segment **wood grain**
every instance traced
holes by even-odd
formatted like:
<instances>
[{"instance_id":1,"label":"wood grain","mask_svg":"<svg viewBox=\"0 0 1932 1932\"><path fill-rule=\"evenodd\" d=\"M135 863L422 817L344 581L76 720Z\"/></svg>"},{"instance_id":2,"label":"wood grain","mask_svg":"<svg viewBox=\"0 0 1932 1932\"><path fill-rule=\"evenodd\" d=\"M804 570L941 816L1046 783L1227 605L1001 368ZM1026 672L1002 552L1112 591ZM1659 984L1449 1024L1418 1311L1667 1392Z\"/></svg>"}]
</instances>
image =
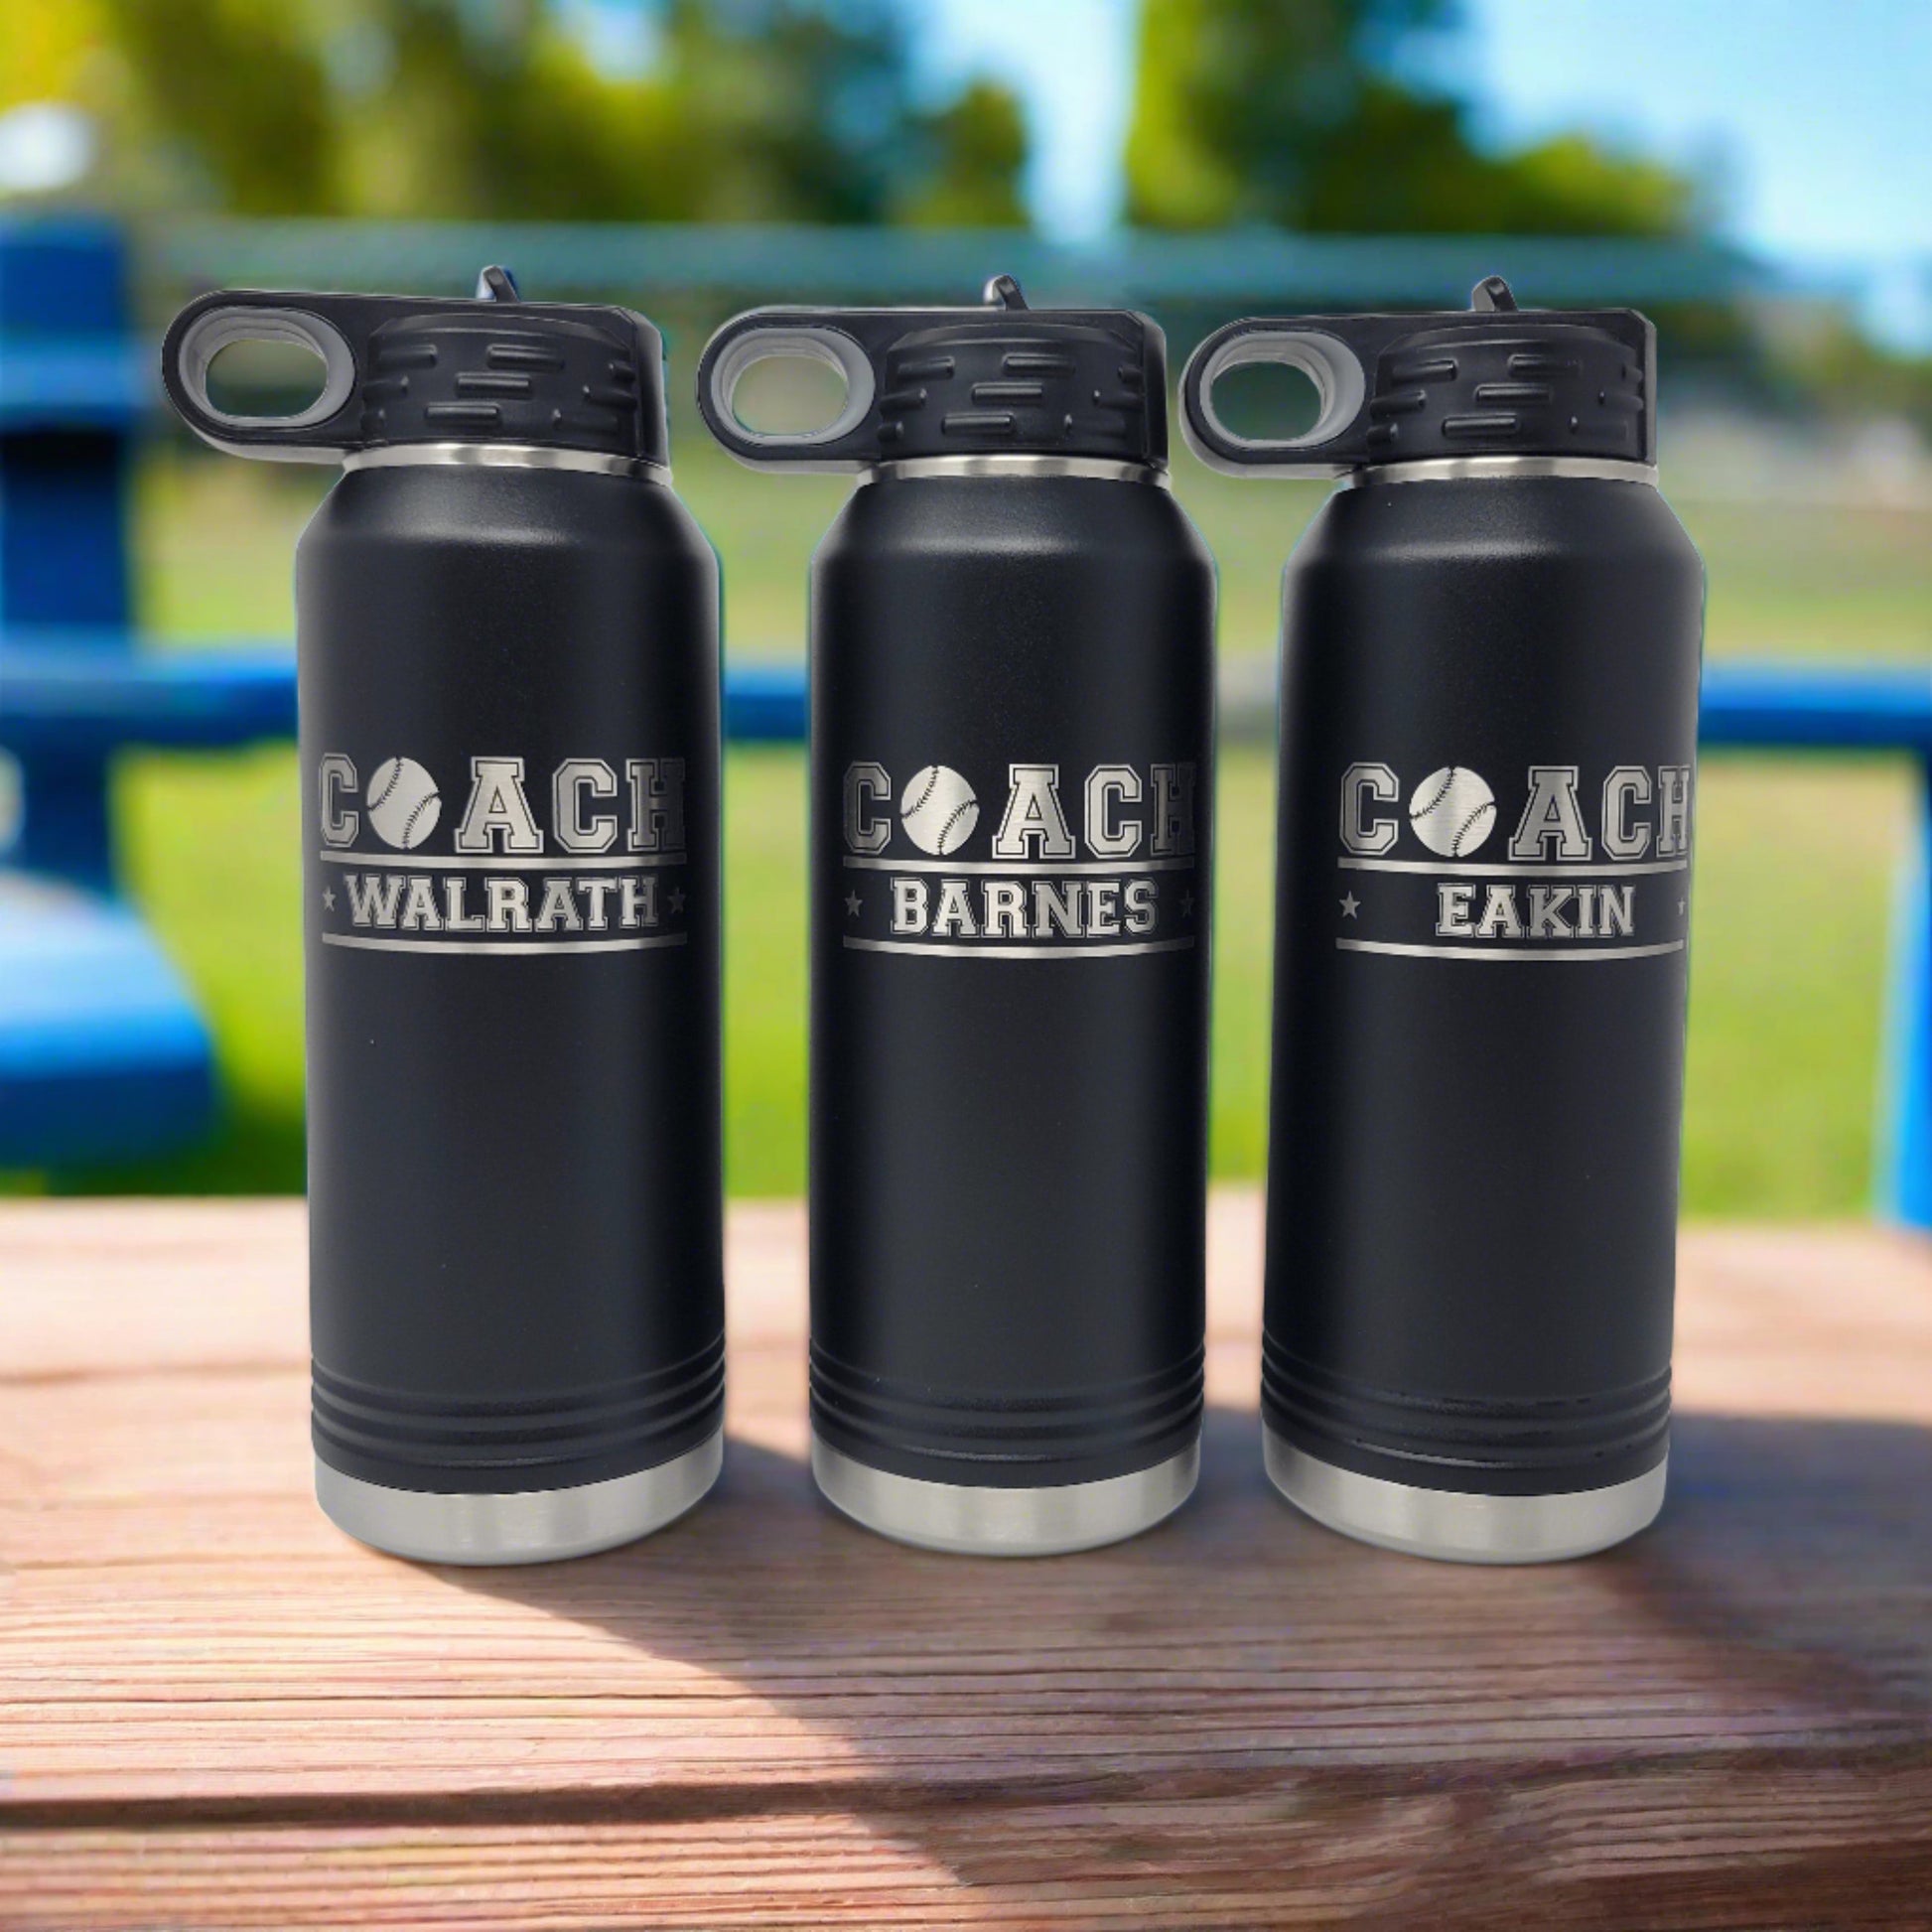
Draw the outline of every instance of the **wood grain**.
<instances>
[{"instance_id":1,"label":"wood grain","mask_svg":"<svg viewBox=\"0 0 1932 1932\"><path fill-rule=\"evenodd\" d=\"M862 1534L815 1504L804 1465L802 1218L794 1205L739 1208L731 1223L731 1452L712 1503L658 1539L583 1563L492 1574L419 1568L364 1552L332 1530L309 1501L300 1204L0 1204L0 1924L25 1927L687 1926L1932 1925L1932 1249L1874 1230L1694 1230L1685 1238L1672 1501L1655 1532L1587 1563L1509 1573L1433 1567L1358 1548L1297 1518L1261 1481L1254 1411L1260 1217L1252 1195L1223 1194L1213 1210L1209 1425L1201 1496L1173 1524L1113 1552L1012 1566L907 1553Z\"/></svg>"}]
</instances>

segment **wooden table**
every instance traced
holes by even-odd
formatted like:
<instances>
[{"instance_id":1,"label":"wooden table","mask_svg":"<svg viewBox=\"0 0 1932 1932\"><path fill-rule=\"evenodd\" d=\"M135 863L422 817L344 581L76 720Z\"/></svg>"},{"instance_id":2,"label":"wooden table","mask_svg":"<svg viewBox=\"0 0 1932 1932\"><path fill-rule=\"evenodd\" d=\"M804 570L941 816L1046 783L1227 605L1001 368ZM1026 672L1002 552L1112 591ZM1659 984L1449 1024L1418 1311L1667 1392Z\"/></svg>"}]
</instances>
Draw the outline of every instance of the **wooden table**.
<instances>
[{"instance_id":1,"label":"wooden table","mask_svg":"<svg viewBox=\"0 0 1932 1932\"><path fill-rule=\"evenodd\" d=\"M1694 1230L1685 1238L1673 1497L1657 1530L1588 1563L1510 1573L1439 1567L1359 1548L1302 1520L1263 1486L1256 1434L1258 1203L1233 1193L1215 1203L1209 1420L1201 1493L1173 1524L1113 1552L1016 1566L909 1553L866 1536L815 1504L804 1464L801 1215L793 1206L741 1207L732 1218L731 1450L709 1505L655 1540L586 1562L495 1574L420 1568L364 1552L329 1527L309 1500L301 1206L14 1203L0 1207L0 1529L10 1570L0 1620L0 1919L8 1927L1270 1925L1675 1927L1932 1923L1932 1248L1874 1230Z\"/></svg>"}]
</instances>

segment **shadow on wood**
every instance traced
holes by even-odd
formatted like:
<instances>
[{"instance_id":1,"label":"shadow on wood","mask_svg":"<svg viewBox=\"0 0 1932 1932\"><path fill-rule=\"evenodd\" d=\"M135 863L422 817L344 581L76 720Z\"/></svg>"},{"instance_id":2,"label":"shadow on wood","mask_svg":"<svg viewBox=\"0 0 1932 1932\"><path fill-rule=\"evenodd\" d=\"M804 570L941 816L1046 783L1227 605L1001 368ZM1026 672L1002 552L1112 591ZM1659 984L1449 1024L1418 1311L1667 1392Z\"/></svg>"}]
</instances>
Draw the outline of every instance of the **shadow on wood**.
<instances>
[{"instance_id":1,"label":"shadow on wood","mask_svg":"<svg viewBox=\"0 0 1932 1932\"><path fill-rule=\"evenodd\" d=\"M1254 1413L1210 1411L1200 1494L1182 1515L1131 1544L1081 1557L1015 1564L927 1555L880 1542L814 1501L800 1460L736 1441L711 1505L651 1542L586 1562L518 1572L443 1572L460 1587L507 1597L734 1682L869 1768L828 1788L757 1781L691 1794L715 1816L840 1810L1011 1908L1060 1897L1083 1923L1112 1911L1165 1924L1278 1922L1277 1912L1471 1927L1558 1917L1584 1927L1838 1922L1852 1899L1877 1924L1923 1923L1932 1876L1932 1435L1910 1426L1685 1416L1678 1421L1671 1500L1658 1526L1631 1546L1582 1563L1519 1571L1436 1566L1359 1547L1299 1517L1261 1477ZM642 1789L533 1799L544 1821L669 1820L678 1794Z\"/></svg>"}]
</instances>

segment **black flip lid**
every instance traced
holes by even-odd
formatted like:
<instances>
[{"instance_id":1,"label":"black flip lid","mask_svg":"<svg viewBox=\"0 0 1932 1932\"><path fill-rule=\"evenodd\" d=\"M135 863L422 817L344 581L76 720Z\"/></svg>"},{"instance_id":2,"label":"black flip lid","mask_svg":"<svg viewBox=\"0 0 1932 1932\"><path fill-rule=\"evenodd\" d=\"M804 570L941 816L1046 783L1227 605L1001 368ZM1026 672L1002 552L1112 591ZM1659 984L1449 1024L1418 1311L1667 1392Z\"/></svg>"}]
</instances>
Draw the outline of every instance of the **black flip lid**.
<instances>
[{"instance_id":1,"label":"black flip lid","mask_svg":"<svg viewBox=\"0 0 1932 1932\"><path fill-rule=\"evenodd\" d=\"M237 454L292 461L337 461L343 454L390 445L457 442L508 444L593 452L664 465L669 459L660 334L645 317L615 306L523 303L506 270L485 268L475 300L224 290L201 298L176 317L163 342L162 374L172 404L204 440ZM207 367L221 347L252 339L301 343L322 356L324 389L308 409L283 417L240 417L217 409L207 396Z\"/></svg>"},{"instance_id":2,"label":"black flip lid","mask_svg":"<svg viewBox=\"0 0 1932 1932\"><path fill-rule=\"evenodd\" d=\"M982 306L932 310L764 308L739 316L715 333L699 361L696 398L706 424L729 451L750 465L783 464L806 470L851 471L890 461L963 455L1041 454L1160 466L1167 461L1165 337L1148 316L1123 310L1031 310L1012 276L989 281ZM833 422L807 433L760 433L740 422L732 403L738 382L754 363L776 357L807 357L831 363L846 376L846 402Z\"/></svg>"},{"instance_id":3,"label":"black flip lid","mask_svg":"<svg viewBox=\"0 0 1932 1932\"><path fill-rule=\"evenodd\" d=\"M1189 447L1211 467L1228 473L1338 474L1355 467L1477 455L1577 456L1647 464L1655 462L1655 332L1648 320L1633 310L1582 311L1519 310L1502 277L1478 284L1469 311L1252 319L1231 323L1205 340L1189 359L1180 384L1181 429ZM1290 439L1254 439L1231 432L1213 409L1212 387L1230 369L1255 362L1296 366L1311 379L1321 398L1320 416L1309 433Z\"/></svg>"}]
</instances>

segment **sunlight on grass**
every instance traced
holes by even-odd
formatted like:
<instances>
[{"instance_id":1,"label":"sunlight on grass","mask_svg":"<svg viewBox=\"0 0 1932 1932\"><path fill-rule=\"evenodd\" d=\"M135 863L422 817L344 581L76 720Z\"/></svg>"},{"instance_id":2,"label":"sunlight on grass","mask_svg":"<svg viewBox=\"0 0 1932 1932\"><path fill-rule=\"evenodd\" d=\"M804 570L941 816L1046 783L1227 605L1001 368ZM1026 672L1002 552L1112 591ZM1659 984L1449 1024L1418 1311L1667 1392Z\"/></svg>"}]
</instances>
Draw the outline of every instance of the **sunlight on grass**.
<instances>
[{"instance_id":1,"label":"sunlight on grass","mask_svg":"<svg viewBox=\"0 0 1932 1932\"><path fill-rule=\"evenodd\" d=\"M1913 832L1915 776L1904 759L1709 758L1702 763L1693 915L1684 1198L1688 1212L1744 1215L1807 1215L1863 1211L1869 1204L1889 937L1894 895Z\"/></svg>"}]
</instances>

